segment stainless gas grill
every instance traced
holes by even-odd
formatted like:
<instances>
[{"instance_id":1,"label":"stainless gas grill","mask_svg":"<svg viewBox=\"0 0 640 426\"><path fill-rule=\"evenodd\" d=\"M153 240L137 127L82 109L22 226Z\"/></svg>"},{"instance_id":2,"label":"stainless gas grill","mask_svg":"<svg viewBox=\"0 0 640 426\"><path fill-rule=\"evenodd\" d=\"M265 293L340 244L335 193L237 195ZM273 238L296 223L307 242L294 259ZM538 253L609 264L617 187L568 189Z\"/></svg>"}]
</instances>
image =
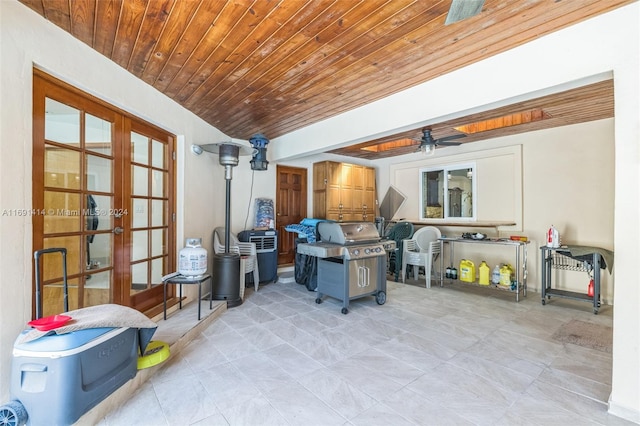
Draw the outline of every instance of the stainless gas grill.
<instances>
[{"instance_id":1,"label":"stainless gas grill","mask_svg":"<svg viewBox=\"0 0 640 426\"><path fill-rule=\"evenodd\" d=\"M318 226L319 241L314 243L306 243L298 244L297 253L318 257L317 282L317 293L316 303L322 303L324 294L343 301L342 314L348 313L349 300L371 295L375 296L377 304L383 305L386 300L386 267L387 251L395 250L395 242L381 239L374 224L369 222L338 223L332 222L320 222Z\"/></svg>"}]
</instances>

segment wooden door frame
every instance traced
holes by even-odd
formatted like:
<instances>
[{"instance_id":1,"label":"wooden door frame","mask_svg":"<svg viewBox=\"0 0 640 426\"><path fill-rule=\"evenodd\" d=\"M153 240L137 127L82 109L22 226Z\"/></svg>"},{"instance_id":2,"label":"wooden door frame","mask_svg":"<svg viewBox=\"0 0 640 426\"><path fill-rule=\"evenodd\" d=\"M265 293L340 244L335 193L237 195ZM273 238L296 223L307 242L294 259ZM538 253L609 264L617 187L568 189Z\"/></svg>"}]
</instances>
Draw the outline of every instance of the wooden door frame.
<instances>
[{"instance_id":1,"label":"wooden door frame","mask_svg":"<svg viewBox=\"0 0 640 426\"><path fill-rule=\"evenodd\" d=\"M97 110L106 110L116 115L114 140L118 139L123 152L117 155L126 160L130 154L125 146L128 138L124 138L127 122L141 123L154 130L171 138L170 150L168 159L171 163L168 182L170 194L168 210L170 229L167 243L168 251L167 272L175 271L177 250L175 242L176 230L175 214L176 210L176 179L174 155L176 136L165 130L125 111L50 75L33 67L33 142L32 197L34 212L44 199L44 151L38 148L37 144L44 140L44 130L45 122L42 101L50 93L59 94L52 99L77 99L81 110L86 111L86 106L91 105L91 115ZM114 272L111 298L114 303L130 306L132 297L128 290L130 286L130 271L123 271L118 277ZM34 215L32 229L32 250L43 249L44 227L43 215ZM113 253L113 269L115 272L116 262L124 262L130 254L127 245L123 243L119 245L114 240ZM114 208L126 209L124 195L129 191L122 190L120 194L114 194ZM115 161L113 172L114 180L121 179L125 176L123 165ZM34 263L32 269L32 317L35 317L35 290L36 280ZM174 288L170 285L168 297L174 297ZM122 185L130 185L130 181L125 180ZM163 303L160 297L159 306ZM129 282L124 282L128 276ZM156 296L153 301L158 302Z\"/></svg>"}]
</instances>

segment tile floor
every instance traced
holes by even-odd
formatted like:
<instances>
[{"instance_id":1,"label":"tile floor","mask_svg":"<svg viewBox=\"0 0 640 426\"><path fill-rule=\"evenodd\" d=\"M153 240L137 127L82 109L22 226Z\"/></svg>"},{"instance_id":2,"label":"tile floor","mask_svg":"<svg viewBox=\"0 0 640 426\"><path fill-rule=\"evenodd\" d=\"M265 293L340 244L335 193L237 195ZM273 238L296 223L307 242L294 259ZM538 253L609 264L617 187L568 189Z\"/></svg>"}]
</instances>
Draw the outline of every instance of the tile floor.
<instances>
[{"instance_id":1,"label":"tile floor","mask_svg":"<svg viewBox=\"0 0 640 426\"><path fill-rule=\"evenodd\" d=\"M622 425L631 423L607 414L612 362L610 353L555 341L552 336L564 322L574 319L611 326L613 309L607 305L595 316L588 304L557 298L542 307L538 293L531 293L518 304L509 292L453 286L427 288L388 281L387 303L379 307L371 296L352 301L347 316L340 313L342 303L330 297L316 305L314 293L295 283L274 283L262 286L256 294L248 289L244 303L221 314L175 357L166 362L125 404L102 419L100 426L133 425L399 425Z\"/></svg>"}]
</instances>

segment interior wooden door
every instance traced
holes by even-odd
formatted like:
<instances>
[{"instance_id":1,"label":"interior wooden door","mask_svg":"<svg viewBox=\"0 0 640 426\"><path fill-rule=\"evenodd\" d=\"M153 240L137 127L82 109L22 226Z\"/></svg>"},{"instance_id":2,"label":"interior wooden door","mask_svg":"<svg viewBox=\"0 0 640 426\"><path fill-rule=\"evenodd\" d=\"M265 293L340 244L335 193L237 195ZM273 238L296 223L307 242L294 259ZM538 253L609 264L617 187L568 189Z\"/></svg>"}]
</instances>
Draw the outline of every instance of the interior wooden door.
<instances>
[{"instance_id":1,"label":"interior wooden door","mask_svg":"<svg viewBox=\"0 0 640 426\"><path fill-rule=\"evenodd\" d=\"M303 168L299 168L283 166L277 166L277 178L276 191L277 195L276 204L276 224L278 232L278 265L290 264L294 262L295 254L295 240L297 234L286 231L285 227L290 224L298 224L301 220L307 216L307 170Z\"/></svg>"}]
</instances>

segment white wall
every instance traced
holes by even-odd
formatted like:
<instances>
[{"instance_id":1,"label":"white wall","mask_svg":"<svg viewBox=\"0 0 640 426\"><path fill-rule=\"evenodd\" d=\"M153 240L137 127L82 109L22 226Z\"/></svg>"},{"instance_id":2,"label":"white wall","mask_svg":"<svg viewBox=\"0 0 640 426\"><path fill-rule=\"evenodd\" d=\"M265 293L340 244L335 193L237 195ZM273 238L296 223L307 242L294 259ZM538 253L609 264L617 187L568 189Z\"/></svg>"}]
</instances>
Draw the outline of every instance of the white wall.
<instances>
[{"instance_id":1,"label":"white wall","mask_svg":"<svg viewBox=\"0 0 640 426\"><path fill-rule=\"evenodd\" d=\"M638 123L640 112L639 62L640 42L640 4L637 2L533 41L527 44L362 107L293 132L273 140L271 150L274 161L289 160L360 142L484 110L568 89L613 76L615 101L614 142L615 147L614 234L615 268L613 370L610 412L640 422L640 288L637 284L637 262L640 257L640 182L639 151L640 127ZM379 168L378 187L383 188L391 179L386 161L373 162ZM458 92L465 96L451 96Z\"/></svg>"},{"instance_id":2,"label":"white wall","mask_svg":"<svg viewBox=\"0 0 640 426\"><path fill-rule=\"evenodd\" d=\"M2 0L0 4L0 80L1 88L0 135L0 211L7 209L30 209L32 202L32 70L35 66L114 105L130 112L179 136L178 151L179 172L178 189L178 248L182 247L184 236L202 237L211 253L210 233L215 225L223 223L224 199L224 184L217 185L210 182L224 182L222 167L218 165L217 157L194 156L188 150L191 143L210 143L230 139L225 135L93 50L15 0ZM32 294L32 222L30 217L5 216L0 216L0 302L0 403L8 399L11 352L14 340L31 318Z\"/></svg>"}]
</instances>

